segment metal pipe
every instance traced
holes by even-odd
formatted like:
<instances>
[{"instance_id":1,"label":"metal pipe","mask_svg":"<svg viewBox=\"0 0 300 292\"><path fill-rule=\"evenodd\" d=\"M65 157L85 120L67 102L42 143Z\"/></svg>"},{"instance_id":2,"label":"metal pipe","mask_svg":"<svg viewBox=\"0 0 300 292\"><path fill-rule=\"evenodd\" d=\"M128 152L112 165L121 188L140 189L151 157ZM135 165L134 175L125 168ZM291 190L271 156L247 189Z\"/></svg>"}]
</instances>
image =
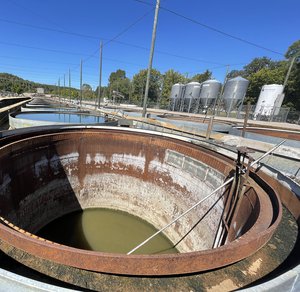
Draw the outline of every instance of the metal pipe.
<instances>
[{"instance_id":1,"label":"metal pipe","mask_svg":"<svg viewBox=\"0 0 300 292\"><path fill-rule=\"evenodd\" d=\"M275 150L285 142L286 142L286 140L282 140L279 144L275 145L275 146L260 157L256 160L251 163L250 167L252 167L265 157L269 154L273 152Z\"/></svg>"},{"instance_id":2,"label":"metal pipe","mask_svg":"<svg viewBox=\"0 0 300 292\"><path fill-rule=\"evenodd\" d=\"M195 208L200 204L210 197L222 188L228 184L232 181L233 181L234 177L232 177L216 189L211 193L198 202L187 210L172 221L169 223L164 227L148 238L140 244L126 254L129 255L138 249L149 241L157 235L164 231L164 230L177 221L185 215Z\"/></svg>"},{"instance_id":3,"label":"metal pipe","mask_svg":"<svg viewBox=\"0 0 300 292\"><path fill-rule=\"evenodd\" d=\"M199 201L198 202L183 213L177 217L165 226L151 236L149 237L137 246L128 252L127 255L129 255L144 245L148 242L153 238L162 232L174 223L184 216L203 202L213 195L222 188L224 187L234 180L235 177L233 176L220 186L208 195ZM250 164L250 168L256 164L262 159L275 150L287 140L283 140L278 144ZM241 173L245 173L245 170L241 170Z\"/></svg>"}]
</instances>

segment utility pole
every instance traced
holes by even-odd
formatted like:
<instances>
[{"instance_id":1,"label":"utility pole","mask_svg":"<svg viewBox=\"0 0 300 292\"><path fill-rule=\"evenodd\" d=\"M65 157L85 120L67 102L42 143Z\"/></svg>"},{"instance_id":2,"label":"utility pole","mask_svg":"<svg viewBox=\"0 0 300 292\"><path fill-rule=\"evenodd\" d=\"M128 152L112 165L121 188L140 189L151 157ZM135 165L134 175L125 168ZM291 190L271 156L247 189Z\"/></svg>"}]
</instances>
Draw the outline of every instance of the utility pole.
<instances>
[{"instance_id":1,"label":"utility pole","mask_svg":"<svg viewBox=\"0 0 300 292\"><path fill-rule=\"evenodd\" d=\"M102 55L103 47L103 43L101 40L100 45L100 58L99 63L100 61L99 66L99 77L98 94L98 108L100 108L100 102L101 94L102 72Z\"/></svg>"},{"instance_id":2,"label":"utility pole","mask_svg":"<svg viewBox=\"0 0 300 292\"><path fill-rule=\"evenodd\" d=\"M59 76L58 83L58 89L59 103L60 101L60 78Z\"/></svg>"},{"instance_id":3,"label":"utility pole","mask_svg":"<svg viewBox=\"0 0 300 292\"><path fill-rule=\"evenodd\" d=\"M80 62L80 108L82 105L82 59Z\"/></svg>"},{"instance_id":4,"label":"utility pole","mask_svg":"<svg viewBox=\"0 0 300 292\"><path fill-rule=\"evenodd\" d=\"M71 102L71 72L69 67L69 98Z\"/></svg>"},{"instance_id":5,"label":"utility pole","mask_svg":"<svg viewBox=\"0 0 300 292\"><path fill-rule=\"evenodd\" d=\"M63 95L65 98L65 73L64 76L64 84Z\"/></svg>"},{"instance_id":6,"label":"utility pole","mask_svg":"<svg viewBox=\"0 0 300 292\"><path fill-rule=\"evenodd\" d=\"M147 102L149 89L150 80L152 65L154 50L156 35L156 31L157 25L158 15L160 4L160 0L157 0L156 5L154 20L152 36L151 48L150 52L148 69L147 74L146 86L145 91L143 106L143 111L142 116L145 117L146 115Z\"/></svg>"},{"instance_id":7,"label":"utility pole","mask_svg":"<svg viewBox=\"0 0 300 292\"><path fill-rule=\"evenodd\" d=\"M284 90L287 84L292 68L295 61L297 57L298 56L293 56L295 57L292 57L290 65L284 81L283 87L283 91Z\"/></svg>"},{"instance_id":8,"label":"utility pole","mask_svg":"<svg viewBox=\"0 0 300 292\"><path fill-rule=\"evenodd\" d=\"M215 112L217 106L219 110L221 100L224 90L227 79L227 77L229 73L229 71L230 65L226 65L226 71L223 84L222 85L220 93L216 100L214 104L213 115L214 116L215 116Z\"/></svg>"}]
</instances>

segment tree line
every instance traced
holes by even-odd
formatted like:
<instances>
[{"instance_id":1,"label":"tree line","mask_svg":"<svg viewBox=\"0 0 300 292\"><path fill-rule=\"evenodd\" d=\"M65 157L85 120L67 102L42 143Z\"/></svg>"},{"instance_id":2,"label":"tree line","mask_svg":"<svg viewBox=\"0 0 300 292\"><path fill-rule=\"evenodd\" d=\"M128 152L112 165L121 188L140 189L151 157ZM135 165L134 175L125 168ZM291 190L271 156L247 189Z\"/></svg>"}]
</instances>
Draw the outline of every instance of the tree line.
<instances>
[{"instance_id":1,"label":"tree line","mask_svg":"<svg viewBox=\"0 0 300 292\"><path fill-rule=\"evenodd\" d=\"M227 76L228 79L238 76L242 76L250 81L245 100L245 103L249 102L254 105L258 98L262 86L266 84L283 84L286 75L292 58L295 57L295 62L290 75L285 91L284 106L289 107L293 110L300 110L300 39L291 45L287 50L285 56L286 60L275 61L267 57L254 58L250 63L244 66L242 70L231 70ZM101 97L115 100L117 102L127 102L142 105L144 96L147 72L147 69L141 70L130 79L126 75L126 70L119 69L110 74L107 86L101 87ZM172 85L176 83L186 83L194 81L201 83L209 79L213 78L211 71L207 70L201 73L195 75L190 78L172 69L162 73L152 68L148 98L149 105L164 108L168 107ZM56 86L36 83L24 80L16 76L5 73L0 73L0 90L20 93L25 92L34 92L37 87L44 87L46 93L55 94L59 94L63 96L70 96L77 99L80 95L80 90L73 88L63 88L58 89ZM98 87L94 92L90 84L83 84L82 89L84 99L95 99L98 95Z\"/></svg>"}]
</instances>

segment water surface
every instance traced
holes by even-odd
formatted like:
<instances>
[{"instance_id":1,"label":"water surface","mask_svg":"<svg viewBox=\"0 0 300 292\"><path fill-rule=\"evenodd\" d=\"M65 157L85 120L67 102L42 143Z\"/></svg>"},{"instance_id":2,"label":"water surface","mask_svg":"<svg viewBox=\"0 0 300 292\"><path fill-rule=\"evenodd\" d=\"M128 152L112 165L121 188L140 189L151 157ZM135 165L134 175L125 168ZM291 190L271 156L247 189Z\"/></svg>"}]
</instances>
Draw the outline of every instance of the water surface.
<instances>
[{"instance_id":1,"label":"water surface","mask_svg":"<svg viewBox=\"0 0 300 292\"><path fill-rule=\"evenodd\" d=\"M55 242L74 247L89 250L116 253L123 253L125 254L157 231L152 225L141 219L128 213L109 209L98 208L96 209L87 209L83 211L75 212L64 216L54 221L43 228L38 234L40 236ZM160 234L138 250L133 254L148 254L171 253L177 253L176 249L170 241L162 234Z\"/></svg>"},{"instance_id":2,"label":"water surface","mask_svg":"<svg viewBox=\"0 0 300 292\"><path fill-rule=\"evenodd\" d=\"M70 113L58 113L54 112L52 113L21 113L16 115L16 118L23 119L31 120L44 121L51 122L68 123L87 124L100 123L104 123L105 121L104 117L89 115Z\"/></svg>"}]
</instances>

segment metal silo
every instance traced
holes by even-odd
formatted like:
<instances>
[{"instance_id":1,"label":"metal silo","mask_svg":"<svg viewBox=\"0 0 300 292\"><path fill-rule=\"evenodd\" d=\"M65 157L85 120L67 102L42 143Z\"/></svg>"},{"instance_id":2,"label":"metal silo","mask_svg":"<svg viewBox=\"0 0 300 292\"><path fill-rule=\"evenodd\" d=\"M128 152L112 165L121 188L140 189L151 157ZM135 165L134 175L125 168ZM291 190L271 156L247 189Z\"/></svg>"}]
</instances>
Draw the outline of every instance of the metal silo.
<instances>
[{"instance_id":1,"label":"metal silo","mask_svg":"<svg viewBox=\"0 0 300 292\"><path fill-rule=\"evenodd\" d=\"M185 86L186 85L179 83L177 83L172 86L170 98L170 110L174 111L178 111L180 109L181 101L183 97Z\"/></svg>"},{"instance_id":2,"label":"metal silo","mask_svg":"<svg viewBox=\"0 0 300 292\"><path fill-rule=\"evenodd\" d=\"M197 82L191 82L186 85L184 94L183 101L181 107L181 111L189 112L194 111L195 111L200 94L201 84Z\"/></svg>"},{"instance_id":3,"label":"metal silo","mask_svg":"<svg viewBox=\"0 0 300 292\"><path fill-rule=\"evenodd\" d=\"M202 83L202 85L200 95L200 103L203 109L205 110L213 104L216 99L217 99L221 89L222 83L216 80L208 80Z\"/></svg>"},{"instance_id":4,"label":"metal silo","mask_svg":"<svg viewBox=\"0 0 300 292\"><path fill-rule=\"evenodd\" d=\"M248 80L239 76L238 77L228 80L225 85L224 90L223 97L225 108L226 111L228 115L233 109L238 107L241 105L246 94L247 89L249 84Z\"/></svg>"}]
</instances>

